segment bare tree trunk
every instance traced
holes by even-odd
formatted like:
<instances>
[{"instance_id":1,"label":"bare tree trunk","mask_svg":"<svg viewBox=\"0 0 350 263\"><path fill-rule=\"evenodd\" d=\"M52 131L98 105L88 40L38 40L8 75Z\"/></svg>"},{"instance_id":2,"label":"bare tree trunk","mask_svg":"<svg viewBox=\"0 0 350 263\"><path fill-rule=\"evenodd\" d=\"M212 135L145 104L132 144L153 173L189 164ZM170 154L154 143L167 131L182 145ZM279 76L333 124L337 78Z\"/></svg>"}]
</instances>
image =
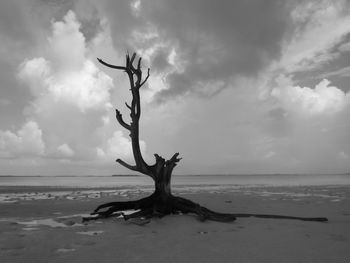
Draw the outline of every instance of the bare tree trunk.
<instances>
[{"instance_id":1,"label":"bare tree trunk","mask_svg":"<svg viewBox=\"0 0 350 263\"><path fill-rule=\"evenodd\" d=\"M120 125L129 131L130 134L135 165L131 165L118 158L116 162L129 169L149 176L154 180L155 186L155 190L153 194L148 197L134 201L118 202L114 202L103 204L96 208L91 217L82 218L85 221L92 220L119 215L123 215L126 220L133 218L150 218L154 216L161 217L173 213L192 213L197 215L200 220L211 220L225 222L229 222L233 221L238 217L251 217L289 219L294 219L312 221L327 221L327 218L311 218L258 214L232 214L218 213L210 210L182 197L176 197L171 194L171 177L173 170L181 158L178 158L179 153L175 153L168 161L157 154L154 154L155 158L155 164L149 165L145 162L141 152L139 141L139 120L141 115L140 88L145 84L149 77L149 68L145 78L142 77L141 62L141 56L138 60L136 68L133 64L137 54L134 53L131 57L127 53L125 66L117 66L110 64L98 59L100 63L108 67L124 71L128 74L130 88L132 95L131 105L124 103L130 111L131 124L127 123L118 109L116 109L116 118ZM126 210L138 210L132 214L126 215L122 213Z\"/></svg>"}]
</instances>

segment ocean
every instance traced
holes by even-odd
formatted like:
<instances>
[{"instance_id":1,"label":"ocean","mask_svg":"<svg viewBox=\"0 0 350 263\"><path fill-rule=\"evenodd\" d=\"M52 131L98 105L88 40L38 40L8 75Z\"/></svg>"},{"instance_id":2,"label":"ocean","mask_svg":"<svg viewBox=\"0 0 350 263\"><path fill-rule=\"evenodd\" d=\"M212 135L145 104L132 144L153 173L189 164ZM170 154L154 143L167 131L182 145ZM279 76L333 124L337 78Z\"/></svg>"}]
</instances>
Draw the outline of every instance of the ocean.
<instances>
[{"instance_id":1,"label":"ocean","mask_svg":"<svg viewBox=\"0 0 350 263\"><path fill-rule=\"evenodd\" d=\"M350 174L332 174L328 175L322 174L303 174L293 175L289 174L273 175L265 175L173 175L172 180L172 185L177 186L186 185L190 186L197 185L218 185L257 186L310 186L337 185L341 186L350 185ZM153 182L151 178L142 175L140 176L0 176L0 186L4 187L9 186L38 186L61 187L100 188L106 187L110 188L114 187L137 186L152 186Z\"/></svg>"}]
</instances>

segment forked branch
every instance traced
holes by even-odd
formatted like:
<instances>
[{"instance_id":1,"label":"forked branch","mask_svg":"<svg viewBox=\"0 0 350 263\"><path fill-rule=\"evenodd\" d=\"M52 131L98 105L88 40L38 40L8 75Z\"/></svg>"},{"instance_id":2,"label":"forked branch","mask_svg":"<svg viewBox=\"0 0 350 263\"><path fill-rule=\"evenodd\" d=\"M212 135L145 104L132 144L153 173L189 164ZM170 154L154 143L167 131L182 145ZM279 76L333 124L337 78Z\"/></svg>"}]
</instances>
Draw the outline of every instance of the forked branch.
<instances>
[{"instance_id":1,"label":"forked branch","mask_svg":"<svg viewBox=\"0 0 350 263\"><path fill-rule=\"evenodd\" d=\"M129 79L132 96L131 104L125 103L126 107L130 110L131 123L127 124L124 120L120 111L116 108L116 118L120 125L126 129L130 131L130 138L131 136L133 154L136 165L130 165L119 159L116 161L125 167L134 171L137 171L152 177L154 179L154 174L150 167L144 160L141 152L139 140L139 121L141 113L141 109L140 96L139 90L145 83L149 77L149 69L148 69L146 78L142 79L141 57L139 58L135 69L134 62L136 57L136 53L133 53L131 58L129 54L126 55L126 59L125 66L119 66L110 64L98 58L99 62L104 65L111 68L125 71L127 74Z\"/></svg>"}]
</instances>

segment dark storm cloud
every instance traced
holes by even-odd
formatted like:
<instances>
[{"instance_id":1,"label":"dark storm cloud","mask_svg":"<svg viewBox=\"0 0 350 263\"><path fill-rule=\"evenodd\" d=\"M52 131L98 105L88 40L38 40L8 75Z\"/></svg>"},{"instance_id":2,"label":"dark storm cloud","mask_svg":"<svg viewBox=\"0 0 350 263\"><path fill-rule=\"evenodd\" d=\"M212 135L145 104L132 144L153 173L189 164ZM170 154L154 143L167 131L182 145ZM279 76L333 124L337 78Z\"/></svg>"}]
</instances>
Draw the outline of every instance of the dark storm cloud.
<instances>
[{"instance_id":1,"label":"dark storm cloud","mask_svg":"<svg viewBox=\"0 0 350 263\"><path fill-rule=\"evenodd\" d=\"M253 76L261 70L270 61L279 57L281 49L281 41L288 25L289 16L285 1L249 0L232 1L228 0L215 1L209 0L180 0L176 1L166 0L158 0L154 1L142 1L139 14L135 17L128 1L109 1L107 6L115 43L118 48L124 40L130 40L130 33L146 25L146 21L156 28L161 40L174 45L179 56L188 63L183 73L175 72L167 77L167 81L170 89L162 91L159 95L161 99L170 96L175 96L191 90L193 86L199 86L208 81L226 81L233 76L241 75L246 76ZM159 67L159 60L154 58L155 68Z\"/></svg>"},{"instance_id":2,"label":"dark storm cloud","mask_svg":"<svg viewBox=\"0 0 350 263\"><path fill-rule=\"evenodd\" d=\"M178 47L177 52L188 64L183 73L174 73L167 78L170 88L161 92L158 96L163 97L178 95L187 91L196 85L200 85L208 81L227 81L230 77L240 75L249 76L254 75L270 61L279 57L281 48L281 41L288 25L289 13L283 1L258 1L254 0L226 1L195 0L189 1L182 0L176 1L160 0L158 1L143 1L141 5L141 16L146 20L151 22L157 29L162 39L173 43Z\"/></svg>"},{"instance_id":3,"label":"dark storm cloud","mask_svg":"<svg viewBox=\"0 0 350 263\"><path fill-rule=\"evenodd\" d=\"M230 78L238 75L251 76L256 74L271 60L280 57L281 41L287 26L288 13L286 8L281 1L251 1L247 0L237 1L181 1L155 1L142 3L148 16L158 28L165 39L170 39L179 45L178 50L189 64L183 74L176 73L168 77L170 89L162 91L158 96L163 97L178 95L189 90L194 86L209 81L226 81Z\"/></svg>"}]
</instances>

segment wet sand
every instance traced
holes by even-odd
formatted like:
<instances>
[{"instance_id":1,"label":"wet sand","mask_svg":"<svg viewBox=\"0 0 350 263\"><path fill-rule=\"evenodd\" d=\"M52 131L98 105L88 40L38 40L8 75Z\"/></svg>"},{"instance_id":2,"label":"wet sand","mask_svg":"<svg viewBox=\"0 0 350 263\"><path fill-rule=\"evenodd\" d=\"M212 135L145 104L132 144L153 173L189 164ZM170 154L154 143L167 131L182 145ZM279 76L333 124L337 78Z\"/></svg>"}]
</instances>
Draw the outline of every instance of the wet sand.
<instances>
[{"instance_id":1,"label":"wet sand","mask_svg":"<svg viewBox=\"0 0 350 263\"><path fill-rule=\"evenodd\" d=\"M328 217L329 222L325 223L288 220L248 218L239 218L233 223L200 222L192 215L174 215L159 219L154 219L148 224L142 226L116 218L96 221L82 224L81 219L83 215L88 213L101 203L114 200L127 200L146 196L151 192L152 188L106 189L73 189L33 187L0 187L0 262L85 262L245 262L249 263L260 262L333 262L349 262L350 254L350 187L325 186L319 187L234 187L213 186L208 187L175 187L174 193L188 198L216 211L239 213L258 213L316 217L323 216Z\"/></svg>"}]
</instances>

